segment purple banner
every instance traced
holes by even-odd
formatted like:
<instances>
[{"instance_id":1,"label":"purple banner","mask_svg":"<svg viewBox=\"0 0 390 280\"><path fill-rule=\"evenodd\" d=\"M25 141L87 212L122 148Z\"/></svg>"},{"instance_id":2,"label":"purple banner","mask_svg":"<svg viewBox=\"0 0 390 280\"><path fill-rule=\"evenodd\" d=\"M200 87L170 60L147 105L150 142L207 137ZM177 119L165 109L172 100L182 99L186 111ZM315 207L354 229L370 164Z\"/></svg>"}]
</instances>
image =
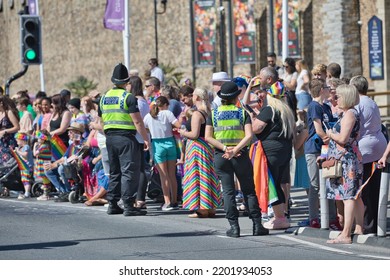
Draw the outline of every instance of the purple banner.
<instances>
[{"instance_id":1,"label":"purple banner","mask_svg":"<svg viewBox=\"0 0 390 280\"><path fill-rule=\"evenodd\" d=\"M117 31L123 31L125 27L124 24L124 0L107 0L104 18L104 28L109 29Z\"/></svg>"},{"instance_id":2,"label":"purple banner","mask_svg":"<svg viewBox=\"0 0 390 280\"><path fill-rule=\"evenodd\" d=\"M29 14L32 15L37 15L37 1L35 0L28 0Z\"/></svg>"}]
</instances>

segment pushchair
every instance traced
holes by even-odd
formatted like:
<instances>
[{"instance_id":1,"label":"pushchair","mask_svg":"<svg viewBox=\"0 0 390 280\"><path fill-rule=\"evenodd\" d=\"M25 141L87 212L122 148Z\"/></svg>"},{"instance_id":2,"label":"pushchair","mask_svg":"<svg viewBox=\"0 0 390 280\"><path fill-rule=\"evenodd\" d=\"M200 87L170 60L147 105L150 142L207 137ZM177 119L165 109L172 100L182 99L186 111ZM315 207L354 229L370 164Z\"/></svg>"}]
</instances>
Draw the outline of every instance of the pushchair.
<instances>
[{"instance_id":1,"label":"pushchair","mask_svg":"<svg viewBox=\"0 0 390 280\"><path fill-rule=\"evenodd\" d=\"M17 162L14 158L11 158L4 166L0 167L0 194L6 195L8 191L15 191L20 192L24 191L24 187L20 177L20 173ZM35 181L31 181L31 188L30 192L32 197L38 197L43 194L42 185L42 180L37 180ZM50 191L56 192L52 185L52 190Z\"/></svg>"},{"instance_id":2,"label":"pushchair","mask_svg":"<svg viewBox=\"0 0 390 280\"><path fill-rule=\"evenodd\" d=\"M24 188L21 180L20 173L16 160L12 157L5 165L0 167L0 191L4 196L8 195L8 191L10 190L19 192L24 191Z\"/></svg>"}]
</instances>

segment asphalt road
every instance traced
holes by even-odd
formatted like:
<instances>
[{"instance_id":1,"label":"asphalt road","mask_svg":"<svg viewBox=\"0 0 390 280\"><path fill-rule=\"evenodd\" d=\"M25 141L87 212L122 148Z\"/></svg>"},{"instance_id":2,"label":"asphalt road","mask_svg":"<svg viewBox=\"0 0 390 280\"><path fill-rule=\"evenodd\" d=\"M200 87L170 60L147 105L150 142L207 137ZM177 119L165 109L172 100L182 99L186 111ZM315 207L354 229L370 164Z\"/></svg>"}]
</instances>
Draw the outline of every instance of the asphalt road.
<instances>
[{"instance_id":1,"label":"asphalt road","mask_svg":"<svg viewBox=\"0 0 390 280\"><path fill-rule=\"evenodd\" d=\"M358 244L331 246L327 245L324 239L311 236L294 235L289 231L272 231L270 236L255 237L251 235L252 225L248 217L240 217L241 238L226 238L225 233L227 225L222 209L218 210L217 217L213 219L191 219L187 217L188 211L181 210L168 212L162 212L157 204L148 203L148 215L140 217L125 217L121 215L110 216L106 214L106 208L102 206L96 207L87 207L81 204L59 203L52 201L38 201L34 199L18 200L14 198L0 199L0 260L193 260L320 260L349 260L390 259L389 249ZM296 220L291 225L296 225Z\"/></svg>"}]
</instances>

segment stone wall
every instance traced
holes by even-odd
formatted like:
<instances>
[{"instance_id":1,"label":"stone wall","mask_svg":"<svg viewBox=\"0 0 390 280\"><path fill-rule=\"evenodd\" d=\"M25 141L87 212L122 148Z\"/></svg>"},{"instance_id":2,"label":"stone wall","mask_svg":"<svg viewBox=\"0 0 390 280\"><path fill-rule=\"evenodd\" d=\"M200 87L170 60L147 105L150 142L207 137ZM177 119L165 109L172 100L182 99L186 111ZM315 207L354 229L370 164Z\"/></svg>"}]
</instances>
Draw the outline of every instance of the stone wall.
<instances>
[{"instance_id":1,"label":"stone wall","mask_svg":"<svg viewBox=\"0 0 390 280\"><path fill-rule=\"evenodd\" d=\"M110 78L114 65L123 60L123 50L122 33L104 29L103 20L106 0L69 0L65 1L40 1L40 14L42 19L45 90L50 94L58 93L69 82L82 75L99 83L98 89L104 91L110 87ZM362 64L364 76L368 76L367 21L374 14L382 13L380 17L386 25L385 15L389 13L389 5L381 0L353 0L349 1L335 0L306 0L300 2L302 37L301 41L303 58L307 59L309 64L337 62L342 65L343 73L347 76L358 73ZM158 25L158 57L161 63L172 65L189 77L195 73L197 85L210 87L209 80L213 71L220 71L219 62L215 68L199 68L193 71L192 64L190 17L190 0L169 0L166 13L157 15ZM141 74L148 68L147 62L150 57L156 57L154 19L154 0L130 0L130 66L139 70ZM0 16L0 55L1 59L0 76L0 84L4 84L7 79L20 70L19 19L17 12L21 9L20 1L15 1L15 7L12 11L8 8L7 1L3 1L4 8ZM243 64L234 66L234 74L256 74L266 62L265 54L268 47L268 0L257 0L255 9L258 41L257 60L256 65ZM11 94L21 89L29 89L33 94L40 89L39 66L30 66L26 75L11 84ZM357 9L359 1L361 13L361 41L359 37L358 13ZM383 12L376 9L380 1L386 8ZM163 11L158 0L158 11ZM228 4L223 0L225 8ZM362 55L362 63L360 57L360 51ZM385 90L389 88L386 83Z\"/></svg>"}]
</instances>

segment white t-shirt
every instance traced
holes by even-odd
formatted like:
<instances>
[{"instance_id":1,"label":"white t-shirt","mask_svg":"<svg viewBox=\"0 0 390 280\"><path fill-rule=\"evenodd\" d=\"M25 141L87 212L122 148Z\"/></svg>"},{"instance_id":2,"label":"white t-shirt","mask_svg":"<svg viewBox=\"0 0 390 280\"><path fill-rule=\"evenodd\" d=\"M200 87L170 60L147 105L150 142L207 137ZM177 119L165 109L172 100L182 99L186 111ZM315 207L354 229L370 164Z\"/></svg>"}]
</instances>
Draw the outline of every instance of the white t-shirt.
<instances>
[{"instance_id":1,"label":"white t-shirt","mask_svg":"<svg viewBox=\"0 0 390 280\"><path fill-rule=\"evenodd\" d=\"M306 92L302 87L304 83L304 76L307 75L308 75L308 71L306 69L302 69L297 78L296 94L304 93Z\"/></svg>"},{"instance_id":2,"label":"white t-shirt","mask_svg":"<svg viewBox=\"0 0 390 280\"><path fill-rule=\"evenodd\" d=\"M172 129L172 125L178 121L170 110L163 110L158 113L156 120L150 114L150 113L146 115L144 119L144 123L146 128L149 129L151 136L152 139L159 139L171 137L173 136Z\"/></svg>"},{"instance_id":3,"label":"white t-shirt","mask_svg":"<svg viewBox=\"0 0 390 280\"><path fill-rule=\"evenodd\" d=\"M161 84L163 85L165 81L164 77L164 73L163 73L162 69L156 66L152 69L151 70L151 77L155 77L159 79Z\"/></svg>"},{"instance_id":4,"label":"white t-shirt","mask_svg":"<svg viewBox=\"0 0 390 280\"><path fill-rule=\"evenodd\" d=\"M148 114L150 110L149 105L146 100L141 98L137 98L137 102L140 113L142 118L143 118ZM137 130L136 136L135 136L138 142L142 144L143 142L144 144L144 140L140 133Z\"/></svg>"}]
</instances>

